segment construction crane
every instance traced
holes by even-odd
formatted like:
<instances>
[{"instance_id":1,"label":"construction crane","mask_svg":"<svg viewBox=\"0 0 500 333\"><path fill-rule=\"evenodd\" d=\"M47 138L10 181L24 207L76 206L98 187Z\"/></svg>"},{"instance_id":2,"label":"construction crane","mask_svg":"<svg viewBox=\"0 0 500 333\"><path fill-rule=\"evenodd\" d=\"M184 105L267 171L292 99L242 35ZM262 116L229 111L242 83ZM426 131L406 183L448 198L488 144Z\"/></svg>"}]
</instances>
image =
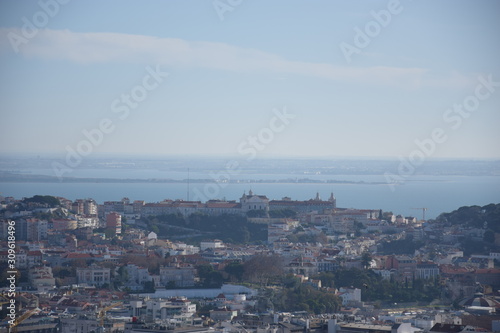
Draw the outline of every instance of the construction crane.
<instances>
[{"instance_id":1,"label":"construction crane","mask_svg":"<svg viewBox=\"0 0 500 333\"><path fill-rule=\"evenodd\" d=\"M3 310L3 305L11 303L7 301L5 302L0 302L0 310Z\"/></svg>"},{"instance_id":2,"label":"construction crane","mask_svg":"<svg viewBox=\"0 0 500 333\"><path fill-rule=\"evenodd\" d=\"M4 303L5 304L9 304L10 303L10 299L5 296L2 294L0 294L0 297L3 299L0 299L0 310L4 309L3 308Z\"/></svg>"},{"instance_id":3,"label":"construction crane","mask_svg":"<svg viewBox=\"0 0 500 333\"><path fill-rule=\"evenodd\" d=\"M15 320L13 324L9 328L9 333L13 332L11 333L17 332L17 326L21 324L24 321L33 315L40 312L41 311L39 308L35 308L35 309L25 312L25 313L16 319Z\"/></svg>"},{"instance_id":4,"label":"construction crane","mask_svg":"<svg viewBox=\"0 0 500 333\"><path fill-rule=\"evenodd\" d=\"M423 221L425 221L425 213L428 208L424 208L426 207L422 208L410 208L413 209L422 210L423 217Z\"/></svg>"},{"instance_id":5,"label":"construction crane","mask_svg":"<svg viewBox=\"0 0 500 333\"><path fill-rule=\"evenodd\" d=\"M123 302L121 300L120 302L116 302L100 310L99 311L97 315L97 319L99 319L100 329L101 332L104 332L104 319L107 311L115 307L123 304Z\"/></svg>"}]
</instances>

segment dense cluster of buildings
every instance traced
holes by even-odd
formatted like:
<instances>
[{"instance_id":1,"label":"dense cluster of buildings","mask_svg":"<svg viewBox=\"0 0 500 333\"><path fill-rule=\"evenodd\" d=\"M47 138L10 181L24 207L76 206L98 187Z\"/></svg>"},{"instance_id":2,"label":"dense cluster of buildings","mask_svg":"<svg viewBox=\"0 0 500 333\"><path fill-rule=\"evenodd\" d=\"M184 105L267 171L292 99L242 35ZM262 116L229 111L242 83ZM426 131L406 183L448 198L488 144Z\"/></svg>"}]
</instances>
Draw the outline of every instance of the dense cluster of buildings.
<instances>
[{"instance_id":1,"label":"dense cluster of buildings","mask_svg":"<svg viewBox=\"0 0 500 333\"><path fill-rule=\"evenodd\" d=\"M104 203L99 211L105 214L113 211L124 214L132 218L137 215L144 216L150 216L172 214L181 214L185 216L195 213L200 213L210 215L232 214L243 215L252 210L267 212L271 210L276 210L289 209L298 212L322 211L326 209L336 209L336 199L332 193L328 200L322 200L318 193L314 199L302 201L294 200L288 197L282 198L282 200L270 200L264 195L256 195L250 190L248 194L244 193L238 202L234 201L218 200L210 200L204 203L200 201L166 200L156 203L148 203L138 200L131 202L127 197L119 201L108 201Z\"/></svg>"},{"instance_id":2,"label":"dense cluster of buildings","mask_svg":"<svg viewBox=\"0 0 500 333\"><path fill-rule=\"evenodd\" d=\"M91 332L103 329L112 332L150 332L172 330L187 332L250 332L254 333L329 332L465 332L482 328L492 331L500 324L500 284L499 253L465 256L462 250L457 248L457 240L466 235L471 239L483 239L484 229L442 225L399 215L382 214L380 210L338 208L333 193L326 201L317 196L313 199L298 202L287 198L272 200L249 191L238 201L209 201L205 203L169 199L156 204L125 199L98 204L92 199L68 200L60 197L61 206L55 207L9 198L0 198L0 234L1 238L0 265L6 266L9 260L7 241L10 222L14 221L16 228L16 266L22 278L17 281L17 296L20 313L30 314L17 331L62 332ZM294 274L303 284L337 295L343 307L335 314L313 315L305 313L256 312L260 296L258 290L236 285L225 284L220 288L199 289L204 279L198 267L209 267L221 276L227 276L224 269L232 263L243 263L258 255L279 256L284 274ZM459 301L461 310L444 312L436 309L397 311L379 310L374 304L363 301L363 290L349 285L327 289L316 276L323 272L334 272L341 268L370 269L384 279L397 283L411 283L416 280L435 281L441 285L442 295L436 295L437 300ZM208 237L197 244L188 244L178 240L159 238L155 232L144 229L141 218L154 215L203 213L209 215L235 214L244 215L250 211L259 211L258 217L249 218L249 223L259 223L268 230L267 243L235 245ZM413 253L402 255L380 253L381 244L406 239L410 236L424 244ZM273 211L289 210L296 212L295 218L271 218ZM370 253L368 262L362 256ZM128 230L122 232L125 222Z\"/></svg>"}]
</instances>

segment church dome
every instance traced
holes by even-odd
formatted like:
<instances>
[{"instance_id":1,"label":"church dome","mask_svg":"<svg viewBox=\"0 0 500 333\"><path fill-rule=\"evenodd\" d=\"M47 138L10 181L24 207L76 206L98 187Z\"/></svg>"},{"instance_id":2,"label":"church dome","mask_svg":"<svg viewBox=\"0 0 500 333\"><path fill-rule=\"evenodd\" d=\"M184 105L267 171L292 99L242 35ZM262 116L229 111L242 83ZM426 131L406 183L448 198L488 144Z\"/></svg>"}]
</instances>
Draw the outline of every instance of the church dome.
<instances>
[{"instance_id":1,"label":"church dome","mask_svg":"<svg viewBox=\"0 0 500 333\"><path fill-rule=\"evenodd\" d=\"M485 297L483 293L475 293L473 297L467 298L461 301L459 304L465 307L477 306L482 307L491 307L500 308L500 302L499 302L492 298L486 296Z\"/></svg>"}]
</instances>

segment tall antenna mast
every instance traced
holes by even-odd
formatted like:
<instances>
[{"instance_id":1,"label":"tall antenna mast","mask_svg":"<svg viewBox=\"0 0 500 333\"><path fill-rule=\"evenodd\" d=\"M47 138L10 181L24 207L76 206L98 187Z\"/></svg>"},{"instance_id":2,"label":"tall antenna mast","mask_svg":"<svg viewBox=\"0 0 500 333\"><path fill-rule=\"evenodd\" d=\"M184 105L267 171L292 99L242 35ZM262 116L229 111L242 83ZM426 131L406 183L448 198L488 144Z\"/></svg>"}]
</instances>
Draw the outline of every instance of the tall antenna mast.
<instances>
[{"instance_id":1,"label":"tall antenna mast","mask_svg":"<svg viewBox=\"0 0 500 333\"><path fill-rule=\"evenodd\" d=\"M190 187L189 189L190 185L190 170L188 167L187 172L188 170L187 186L187 201L189 201L189 193Z\"/></svg>"}]
</instances>

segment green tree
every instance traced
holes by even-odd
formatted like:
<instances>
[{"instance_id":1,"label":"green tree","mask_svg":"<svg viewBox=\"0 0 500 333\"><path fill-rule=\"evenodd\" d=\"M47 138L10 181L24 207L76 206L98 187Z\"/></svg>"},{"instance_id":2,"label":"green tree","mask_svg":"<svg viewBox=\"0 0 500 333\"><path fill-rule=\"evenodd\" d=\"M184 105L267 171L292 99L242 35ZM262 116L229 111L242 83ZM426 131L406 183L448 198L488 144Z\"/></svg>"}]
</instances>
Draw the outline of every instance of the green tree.
<instances>
[{"instance_id":1,"label":"green tree","mask_svg":"<svg viewBox=\"0 0 500 333\"><path fill-rule=\"evenodd\" d=\"M197 269L198 275L201 281L202 286L206 288L217 288L221 287L224 281L224 280L221 273L217 271L215 271L213 267L209 264L203 264L205 265L200 265L196 267Z\"/></svg>"},{"instance_id":2,"label":"green tree","mask_svg":"<svg viewBox=\"0 0 500 333\"><path fill-rule=\"evenodd\" d=\"M237 281L241 281L244 273L244 267L240 262L234 261L230 263L224 268L224 271L229 275L231 280Z\"/></svg>"},{"instance_id":3,"label":"green tree","mask_svg":"<svg viewBox=\"0 0 500 333\"><path fill-rule=\"evenodd\" d=\"M382 213L383 220L390 221L390 218L394 215L392 211L388 211L390 212L383 212L383 215Z\"/></svg>"},{"instance_id":4,"label":"green tree","mask_svg":"<svg viewBox=\"0 0 500 333\"><path fill-rule=\"evenodd\" d=\"M209 273L213 272L214 270L213 266L209 264L203 264L196 267L198 274L199 278L202 279L206 278L207 277Z\"/></svg>"},{"instance_id":5,"label":"green tree","mask_svg":"<svg viewBox=\"0 0 500 333\"><path fill-rule=\"evenodd\" d=\"M318 277L321 281L321 283L322 287L326 287L333 288L336 286L335 283L335 276L333 272L322 272Z\"/></svg>"},{"instance_id":6,"label":"green tree","mask_svg":"<svg viewBox=\"0 0 500 333\"><path fill-rule=\"evenodd\" d=\"M145 218L144 222L149 230L155 231L154 227L158 228L158 236L180 236L185 237L192 233L194 238L185 238L186 241L193 240L199 241L197 237L201 234L209 234L211 238L218 238L226 242L230 240L236 243L243 243L267 240L267 225L253 223L249 223L246 216L227 214L216 216L212 216L199 213L195 213L186 218L178 214L171 214Z\"/></svg>"},{"instance_id":7,"label":"green tree","mask_svg":"<svg viewBox=\"0 0 500 333\"><path fill-rule=\"evenodd\" d=\"M106 229L105 230L105 236L107 240L110 239L114 238L116 235L116 231L112 228L108 228Z\"/></svg>"},{"instance_id":8,"label":"green tree","mask_svg":"<svg viewBox=\"0 0 500 333\"><path fill-rule=\"evenodd\" d=\"M247 216L251 218L253 218L266 217L267 215L265 211L263 210L250 210L247 212Z\"/></svg>"},{"instance_id":9,"label":"green tree","mask_svg":"<svg viewBox=\"0 0 500 333\"><path fill-rule=\"evenodd\" d=\"M485 231L483 236L483 240L488 243L494 243L495 241L495 233L490 229Z\"/></svg>"},{"instance_id":10,"label":"green tree","mask_svg":"<svg viewBox=\"0 0 500 333\"><path fill-rule=\"evenodd\" d=\"M290 209L280 209L278 210L273 210L269 211L269 216L272 218L296 218L297 214L297 212Z\"/></svg>"},{"instance_id":11,"label":"green tree","mask_svg":"<svg viewBox=\"0 0 500 333\"><path fill-rule=\"evenodd\" d=\"M127 283L129 279L128 269L127 271L126 266L127 265L122 265L124 266L120 266L117 272L118 272L118 276L117 277L119 281L123 283Z\"/></svg>"},{"instance_id":12,"label":"green tree","mask_svg":"<svg viewBox=\"0 0 500 333\"><path fill-rule=\"evenodd\" d=\"M372 256L371 255L368 251L364 251L361 257L361 261L362 265L365 269L368 269L370 266L372 260Z\"/></svg>"},{"instance_id":13,"label":"green tree","mask_svg":"<svg viewBox=\"0 0 500 333\"><path fill-rule=\"evenodd\" d=\"M306 311L318 314L328 312L336 312L340 309L341 303L340 299L335 295L322 290L317 290L309 286L298 284L291 284L281 291L279 290L275 291L269 288L263 298L271 301L275 310L282 311Z\"/></svg>"},{"instance_id":14,"label":"green tree","mask_svg":"<svg viewBox=\"0 0 500 333\"><path fill-rule=\"evenodd\" d=\"M36 195L32 197L24 199L24 202L29 203L35 203L44 204L52 208L54 208L60 206L60 201L56 197L45 195Z\"/></svg>"},{"instance_id":15,"label":"green tree","mask_svg":"<svg viewBox=\"0 0 500 333\"><path fill-rule=\"evenodd\" d=\"M198 303L200 302L193 302L196 304L197 314L197 315L201 317L202 315L206 317L209 317L210 313L210 310L212 310L216 309L216 306L211 304L209 304L202 306Z\"/></svg>"},{"instance_id":16,"label":"green tree","mask_svg":"<svg viewBox=\"0 0 500 333\"><path fill-rule=\"evenodd\" d=\"M144 284L144 285L143 289L145 293L154 293L155 291L155 286L153 281L146 281Z\"/></svg>"},{"instance_id":17,"label":"green tree","mask_svg":"<svg viewBox=\"0 0 500 333\"><path fill-rule=\"evenodd\" d=\"M363 223L356 221L354 221L355 236L358 237L360 237L362 234L362 230L366 229L366 228L363 224Z\"/></svg>"},{"instance_id":18,"label":"green tree","mask_svg":"<svg viewBox=\"0 0 500 333\"><path fill-rule=\"evenodd\" d=\"M76 276L73 273L71 268L58 266L52 269L53 275L55 278L59 278L63 279L67 277Z\"/></svg>"},{"instance_id":19,"label":"green tree","mask_svg":"<svg viewBox=\"0 0 500 333\"><path fill-rule=\"evenodd\" d=\"M249 259L243 264L244 268L245 276L252 282L257 282L263 285L267 285L271 280L275 280L280 278L283 273L283 258L279 256L275 255L256 255Z\"/></svg>"},{"instance_id":20,"label":"green tree","mask_svg":"<svg viewBox=\"0 0 500 333\"><path fill-rule=\"evenodd\" d=\"M300 279L291 274L288 274L282 278L282 283L286 289L294 289L299 287L301 283ZM323 286L323 282L322 280L322 284Z\"/></svg>"},{"instance_id":21,"label":"green tree","mask_svg":"<svg viewBox=\"0 0 500 333\"><path fill-rule=\"evenodd\" d=\"M412 235L408 235L405 239L394 240L392 241L388 241L378 244L378 249L381 254L398 254L396 255L405 254L414 254L415 250L421 247L424 243L421 241L414 241Z\"/></svg>"},{"instance_id":22,"label":"green tree","mask_svg":"<svg viewBox=\"0 0 500 333\"><path fill-rule=\"evenodd\" d=\"M223 277L221 273L217 271L212 271L214 272L210 272L207 278L205 278L203 285L206 288L219 288L223 285L224 281Z\"/></svg>"},{"instance_id":23,"label":"green tree","mask_svg":"<svg viewBox=\"0 0 500 333\"><path fill-rule=\"evenodd\" d=\"M415 280L411 289L409 284L405 287L406 283L401 283L384 280L381 277L370 270L348 269L340 269L334 272L322 273L315 277L321 279L323 286L323 281L339 287L351 287L362 289L362 301L377 301L400 302L419 301L430 302L440 295L439 285L432 280ZM329 282L333 277L334 282Z\"/></svg>"},{"instance_id":24,"label":"green tree","mask_svg":"<svg viewBox=\"0 0 500 333\"><path fill-rule=\"evenodd\" d=\"M151 231L156 233L157 235L160 234L160 231L158 226L156 225L152 225L150 229L151 229Z\"/></svg>"}]
</instances>

